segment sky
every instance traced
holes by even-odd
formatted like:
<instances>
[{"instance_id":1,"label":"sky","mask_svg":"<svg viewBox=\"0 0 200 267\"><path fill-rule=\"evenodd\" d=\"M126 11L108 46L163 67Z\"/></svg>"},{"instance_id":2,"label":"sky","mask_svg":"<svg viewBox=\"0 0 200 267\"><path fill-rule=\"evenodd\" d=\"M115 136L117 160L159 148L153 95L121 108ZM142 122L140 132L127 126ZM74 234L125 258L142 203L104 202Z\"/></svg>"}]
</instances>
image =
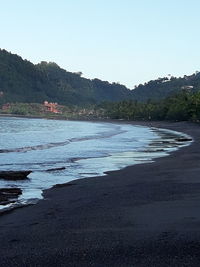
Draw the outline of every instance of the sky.
<instances>
[{"instance_id":1,"label":"sky","mask_svg":"<svg viewBox=\"0 0 200 267\"><path fill-rule=\"evenodd\" d=\"M52 61L68 71L76 72L81 71L84 77L92 79L97 78L111 82L118 82L132 89L136 85L171 74L178 77L191 74L200 69L200 19L199 15L200 9L200 0L195 0L0 0L0 47L31 61L35 64L41 61Z\"/></svg>"}]
</instances>

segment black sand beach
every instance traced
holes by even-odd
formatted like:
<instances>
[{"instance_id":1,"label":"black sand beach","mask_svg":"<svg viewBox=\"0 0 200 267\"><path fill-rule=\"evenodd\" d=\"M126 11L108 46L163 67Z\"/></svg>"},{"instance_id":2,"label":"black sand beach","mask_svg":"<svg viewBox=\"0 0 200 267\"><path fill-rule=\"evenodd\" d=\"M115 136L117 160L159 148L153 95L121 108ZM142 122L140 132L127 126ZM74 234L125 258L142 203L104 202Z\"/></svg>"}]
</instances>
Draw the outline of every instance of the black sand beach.
<instances>
[{"instance_id":1,"label":"black sand beach","mask_svg":"<svg viewBox=\"0 0 200 267\"><path fill-rule=\"evenodd\" d=\"M150 267L181 266L196 267L200 266L200 140L200 129L199 125L184 122L178 123L169 123L157 122L151 124L152 126L175 130L189 134L195 139L190 146L182 148L167 157L161 158L152 163L131 166L119 171L113 172L106 176L79 180L48 190L44 193L45 199L35 205L17 209L6 214L0 216L0 267L49 266L139 266ZM149 125L141 122L136 124Z\"/></svg>"}]
</instances>

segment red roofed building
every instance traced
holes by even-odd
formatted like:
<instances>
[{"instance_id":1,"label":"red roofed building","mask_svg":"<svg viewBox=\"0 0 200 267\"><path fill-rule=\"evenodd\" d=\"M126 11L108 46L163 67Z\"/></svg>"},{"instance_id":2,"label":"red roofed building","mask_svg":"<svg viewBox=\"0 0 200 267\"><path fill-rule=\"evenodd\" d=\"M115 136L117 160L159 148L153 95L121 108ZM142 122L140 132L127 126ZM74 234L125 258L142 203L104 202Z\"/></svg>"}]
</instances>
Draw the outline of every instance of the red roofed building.
<instances>
[{"instance_id":1,"label":"red roofed building","mask_svg":"<svg viewBox=\"0 0 200 267\"><path fill-rule=\"evenodd\" d=\"M50 103L52 102L49 103L48 101L44 101L45 112L46 111L54 113L57 113L55 114L60 113L62 113L57 109L58 105L57 103Z\"/></svg>"},{"instance_id":2,"label":"red roofed building","mask_svg":"<svg viewBox=\"0 0 200 267\"><path fill-rule=\"evenodd\" d=\"M12 106L8 103L7 103L2 106L2 110L6 111L7 110Z\"/></svg>"}]
</instances>

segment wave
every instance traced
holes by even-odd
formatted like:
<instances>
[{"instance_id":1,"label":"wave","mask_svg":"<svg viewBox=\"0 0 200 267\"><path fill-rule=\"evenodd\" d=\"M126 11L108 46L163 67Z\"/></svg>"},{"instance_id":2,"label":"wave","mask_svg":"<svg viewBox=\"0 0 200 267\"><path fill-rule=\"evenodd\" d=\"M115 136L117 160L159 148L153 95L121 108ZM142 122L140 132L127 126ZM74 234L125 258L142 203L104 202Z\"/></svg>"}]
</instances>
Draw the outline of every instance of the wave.
<instances>
[{"instance_id":1,"label":"wave","mask_svg":"<svg viewBox=\"0 0 200 267\"><path fill-rule=\"evenodd\" d=\"M23 153L36 150L43 150L61 146L64 146L69 144L73 142L78 142L90 140L101 139L109 138L126 132L125 130L120 130L118 131L105 133L105 132L100 135L80 137L81 138L73 138L66 140L62 142L51 143L43 144L32 146L27 146L18 148L4 149L0 149L0 153L6 153L21 152Z\"/></svg>"}]
</instances>

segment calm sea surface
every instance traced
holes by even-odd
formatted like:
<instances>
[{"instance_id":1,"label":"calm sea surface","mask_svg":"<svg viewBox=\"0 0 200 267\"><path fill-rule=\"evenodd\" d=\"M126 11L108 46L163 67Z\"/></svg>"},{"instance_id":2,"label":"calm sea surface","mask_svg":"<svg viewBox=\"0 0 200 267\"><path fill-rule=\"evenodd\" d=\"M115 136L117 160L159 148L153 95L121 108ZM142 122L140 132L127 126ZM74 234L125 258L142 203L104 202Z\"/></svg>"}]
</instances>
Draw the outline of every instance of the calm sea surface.
<instances>
[{"instance_id":1,"label":"calm sea surface","mask_svg":"<svg viewBox=\"0 0 200 267\"><path fill-rule=\"evenodd\" d=\"M152 161L155 158L165 156L171 151L176 149L180 144L176 143L175 139L179 133L175 132L125 124L94 122L85 122L37 119L15 118L8 118L0 117L0 171L13 170L31 170L32 172L27 180L23 181L10 181L0 180L0 188L20 187L24 192L17 202L11 206L30 203L42 198L42 190L49 188L56 184L60 184L77 179L87 177L92 177L100 175L104 175L104 171L117 170L130 165ZM48 169L64 168L61 170L47 171ZM0 209L8 208L11 205L3 206L0 205Z\"/></svg>"}]
</instances>

